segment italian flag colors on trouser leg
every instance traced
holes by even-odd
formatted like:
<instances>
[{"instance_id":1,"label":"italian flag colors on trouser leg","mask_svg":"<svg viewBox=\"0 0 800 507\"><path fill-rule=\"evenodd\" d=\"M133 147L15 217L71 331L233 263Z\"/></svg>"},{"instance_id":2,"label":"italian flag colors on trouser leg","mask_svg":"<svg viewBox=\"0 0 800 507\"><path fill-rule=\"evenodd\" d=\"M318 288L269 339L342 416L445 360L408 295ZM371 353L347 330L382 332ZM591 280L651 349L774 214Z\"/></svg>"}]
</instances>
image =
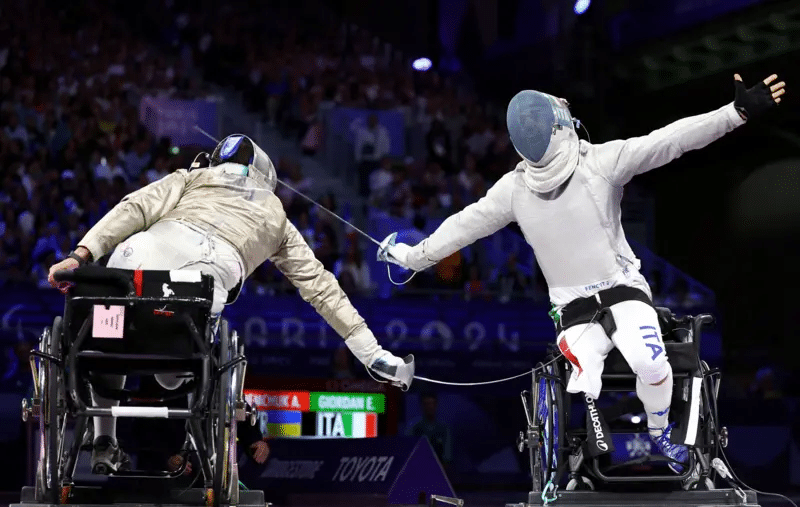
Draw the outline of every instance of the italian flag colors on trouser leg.
<instances>
[{"instance_id":1,"label":"italian flag colors on trouser leg","mask_svg":"<svg viewBox=\"0 0 800 507\"><path fill-rule=\"evenodd\" d=\"M345 434L350 435L354 438L377 437L377 414L373 413L358 412L348 413L343 414L343 421L345 428ZM348 423L350 426L348 429Z\"/></svg>"}]
</instances>

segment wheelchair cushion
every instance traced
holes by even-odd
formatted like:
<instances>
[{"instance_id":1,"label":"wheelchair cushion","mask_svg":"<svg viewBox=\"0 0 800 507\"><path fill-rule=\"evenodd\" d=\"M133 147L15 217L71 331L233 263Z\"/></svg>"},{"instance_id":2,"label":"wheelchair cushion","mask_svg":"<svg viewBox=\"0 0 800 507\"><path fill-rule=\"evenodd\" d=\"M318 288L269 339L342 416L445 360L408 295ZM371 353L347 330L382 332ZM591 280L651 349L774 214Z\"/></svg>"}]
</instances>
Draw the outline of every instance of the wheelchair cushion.
<instances>
[{"instance_id":1,"label":"wheelchair cushion","mask_svg":"<svg viewBox=\"0 0 800 507\"><path fill-rule=\"evenodd\" d=\"M665 347L669 362L672 367L673 373L694 374L698 369L698 357L693 342L685 343L665 342ZM614 375L628 374L633 376L633 372L618 349L614 347L607 357L604 366L603 374L616 374Z\"/></svg>"}]
</instances>

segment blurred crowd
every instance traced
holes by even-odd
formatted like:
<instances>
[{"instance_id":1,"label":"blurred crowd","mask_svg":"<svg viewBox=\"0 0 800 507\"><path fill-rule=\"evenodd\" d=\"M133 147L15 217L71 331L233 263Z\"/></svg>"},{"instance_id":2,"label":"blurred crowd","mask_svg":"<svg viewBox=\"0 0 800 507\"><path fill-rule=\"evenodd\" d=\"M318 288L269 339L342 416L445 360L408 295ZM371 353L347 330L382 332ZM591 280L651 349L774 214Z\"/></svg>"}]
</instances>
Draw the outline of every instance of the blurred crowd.
<instances>
[{"instance_id":1,"label":"blurred crowd","mask_svg":"<svg viewBox=\"0 0 800 507\"><path fill-rule=\"evenodd\" d=\"M192 97L204 93L200 80L189 75L187 62L162 55L144 40L132 35L124 22L109 11L103 2L69 3L54 11L42 0L30 2L4 4L0 25L0 168L0 275L3 282L32 281L44 286L48 267L71 251L83 234L126 194L191 162L165 139L155 140L139 121L138 104L141 96Z\"/></svg>"},{"instance_id":2,"label":"blurred crowd","mask_svg":"<svg viewBox=\"0 0 800 507\"><path fill-rule=\"evenodd\" d=\"M206 82L239 88L247 105L311 156L320 151L325 135L325 112L340 106L401 113L406 125L406 145L417 157L390 155L391 135L375 113L354 130L352 163L358 175L359 189L372 211L407 220L409 243L424 237L432 224L478 200L499 177L513 167L518 159L504 127L503 108L479 100L465 75L414 71L400 52L362 29L341 22L324 8L306 9L288 2L211 6L188 2L145 2L136 6L118 5L114 11L102 2L83 1L50 9L46 0L23 7L8 5L0 22L0 113L3 125L0 136L0 279L8 281L30 281L44 286L48 266L65 256L88 229L127 193L188 164L196 150L173 148L168 139L155 139L140 122L138 104L143 95L193 99L207 94ZM443 261L429 276L417 276L410 289L445 289L458 297L508 300L516 296L546 301L546 285L535 265L521 266L515 254L492 264L477 245ZM334 272L349 294L371 295L376 287L361 244L335 220L282 186L277 191L288 213L326 268ZM286 157L276 161L279 177L335 212L350 214L349 203L337 203L335 194L320 194L298 160ZM255 272L245 289L270 294L294 291L275 268L267 263ZM658 299L692 302L676 286L666 292L654 277ZM131 8L148 29L130 33ZM420 133L416 148L410 132ZM30 17L42 13L35 24Z\"/></svg>"}]
</instances>

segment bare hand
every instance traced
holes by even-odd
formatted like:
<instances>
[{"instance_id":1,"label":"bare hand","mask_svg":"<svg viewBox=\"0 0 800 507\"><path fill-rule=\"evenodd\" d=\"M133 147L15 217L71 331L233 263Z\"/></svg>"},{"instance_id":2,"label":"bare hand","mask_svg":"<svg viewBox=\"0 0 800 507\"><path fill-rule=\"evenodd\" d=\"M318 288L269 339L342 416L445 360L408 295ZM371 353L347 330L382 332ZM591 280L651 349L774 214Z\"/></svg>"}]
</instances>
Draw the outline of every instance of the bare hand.
<instances>
[{"instance_id":1,"label":"bare hand","mask_svg":"<svg viewBox=\"0 0 800 507\"><path fill-rule=\"evenodd\" d=\"M71 284L68 282L57 282L54 278L54 273L63 270L72 270L79 267L79 262L72 258L67 258L52 266L49 270L48 281L53 287L57 287L62 293L66 293Z\"/></svg>"},{"instance_id":2,"label":"bare hand","mask_svg":"<svg viewBox=\"0 0 800 507\"><path fill-rule=\"evenodd\" d=\"M257 463L262 464L266 461L269 455L270 451L268 444L264 440L258 441L251 444L250 448L253 458Z\"/></svg>"},{"instance_id":3,"label":"bare hand","mask_svg":"<svg viewBox=\"0 0 800 507\"><path fill-rule=\"evenodd\" d=\"M774 74L763 80L765 85L769 86L770 91L772 97L776 104L778 104L782 101L780 97L785 93L785 82L781 81L775 84L770 86L770 83L778 79L778 75ZM741 77L738 73L733 76L736 81L742 81Z\"/></svg>"}]
</instances>

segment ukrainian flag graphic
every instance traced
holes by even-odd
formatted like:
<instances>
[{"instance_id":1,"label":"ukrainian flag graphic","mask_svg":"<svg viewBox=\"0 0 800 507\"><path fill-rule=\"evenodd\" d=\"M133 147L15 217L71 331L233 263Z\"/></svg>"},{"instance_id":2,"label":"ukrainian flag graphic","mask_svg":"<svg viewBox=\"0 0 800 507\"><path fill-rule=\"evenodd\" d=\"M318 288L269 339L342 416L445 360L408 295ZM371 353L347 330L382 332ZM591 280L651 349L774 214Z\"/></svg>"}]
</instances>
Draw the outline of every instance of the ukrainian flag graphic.
<instances>
[{"instance_id":1,"label":"ukrainian flag graphic","mask_svg":"<svg viewBox=\"0 0 800 507\"><path fill-rule=\"evenodd\" d=\"M272 437L296 437L301 436L302 411L278 410L267 411L267 436Z\"/></svg>"}]
</instances>

